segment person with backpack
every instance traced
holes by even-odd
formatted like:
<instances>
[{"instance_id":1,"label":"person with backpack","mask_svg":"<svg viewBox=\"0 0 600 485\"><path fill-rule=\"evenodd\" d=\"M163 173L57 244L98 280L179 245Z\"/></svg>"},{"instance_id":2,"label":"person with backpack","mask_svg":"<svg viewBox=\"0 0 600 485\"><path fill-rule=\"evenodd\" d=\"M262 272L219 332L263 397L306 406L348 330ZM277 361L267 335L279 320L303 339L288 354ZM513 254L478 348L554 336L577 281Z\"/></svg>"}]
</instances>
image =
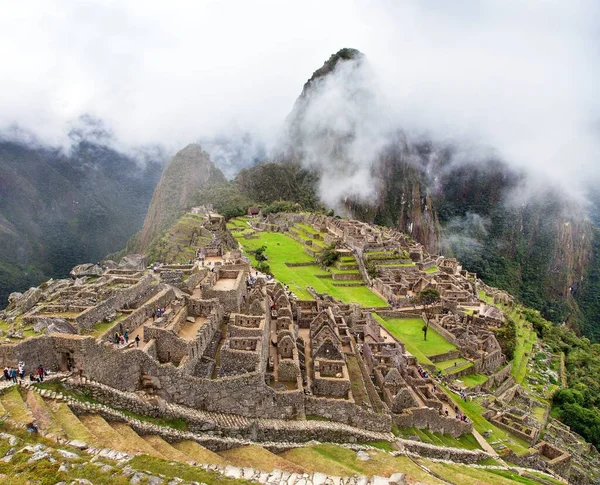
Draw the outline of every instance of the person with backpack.
<instances>
[{"instance_id":1,"label":"person with backpack","mask_svg":"<svg viewBox=\"0 0 600 485\"><path fill-rule=\"evenodd\" d=\"M124 332L124 336L125 344L128 344L129 338L129 334L127 330Z\"/></svg>"}]
</instances>

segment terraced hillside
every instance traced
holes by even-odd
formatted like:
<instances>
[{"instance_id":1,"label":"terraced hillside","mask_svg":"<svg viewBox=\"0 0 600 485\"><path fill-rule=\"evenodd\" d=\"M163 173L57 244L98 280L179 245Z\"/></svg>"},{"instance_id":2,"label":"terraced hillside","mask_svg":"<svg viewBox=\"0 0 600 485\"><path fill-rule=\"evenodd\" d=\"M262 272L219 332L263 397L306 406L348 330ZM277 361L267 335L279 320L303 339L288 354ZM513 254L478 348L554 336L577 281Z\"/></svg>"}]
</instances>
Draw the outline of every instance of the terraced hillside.
<instances>
[{"instance_id":1,"label":"terraced hillside","mask_svg":"<svg viewBox=\"0 0 600 485\"><path fill-rule=\"evenodd\" d=\"M320 267L315 258L328 246L323 240L323 234L305 224L296 224L290 227L288 234L256 230L251 227L248 218L236 218L228 221L228 227L239 242L252 263L257 264L252 252L265 245L271 273L282 283L289 285L291 291L300 299L314 299L307 288L312 288L318 293L326 293L347 303L355 302L367 307L387 307L387 303L378 295L369 289L362 277L355 258L351 253L343 256L332 266L328 268Z\"/></svg>"},{"instance_id":2,"label":"terraced hillside","mask_svg":"<svg viewBox=\"0 0 600 485\"><path fill-rule=\"evenodd\" d=\"M195 247L205 246L211 243L212 239L212 234L203 226L206 221L205 216L198 214L187 213L172 224L160 239L153 243L149 250L149 256L151 261L159 261L167 263L184 263L195 258Z\"/></svg>"},{"instance_id":3,"label":"terraced hillside","mask_svg":"<svg viewBox=\"0 0 600 485\"><path fill-rule=\"evenodd\" d=\"M0 425L0 472L5 483L27 483L31 480L54 484L60 481L87 480L95 484L157 483L218 483L224 485L250 482L300 484L316 483L381 484L427 484L431 485L473 483L546 485L564 483L548 475L525 469L510 469L500 463L471 465L406 456L376 442L371 446L358 446L359 450L332 444L315 444L274 452L258 444L247 444L214 452L191 440L172 441L166 436L174 430L167 427L154 426L161 434L143 434L133 429L134 417L128 422L107 420L101 414L81 413L86 402L76 403L72 397L45 388L12 386L4 389L0 397L4 419ZM40 431L34 435L23 429L34 420Z\"/></svg>"}]
</instances>

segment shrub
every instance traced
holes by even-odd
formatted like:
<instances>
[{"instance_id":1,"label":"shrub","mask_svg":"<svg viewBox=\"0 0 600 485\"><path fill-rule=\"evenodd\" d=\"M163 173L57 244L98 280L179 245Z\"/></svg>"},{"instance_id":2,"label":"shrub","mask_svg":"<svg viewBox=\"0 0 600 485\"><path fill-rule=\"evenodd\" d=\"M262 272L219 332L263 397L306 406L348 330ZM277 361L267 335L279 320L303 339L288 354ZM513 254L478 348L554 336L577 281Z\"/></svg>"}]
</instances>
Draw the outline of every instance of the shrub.
<instances>
[{"instance_id":1,"label":"shrub","mask_svg":"<svg viewBox=\"0 0 600 485\"><path fill-rule=\"evenodd\" d=\"M340 257L340 253L336 249L335 245L331 245L323 251L320 255L318 259L319 263L324 266L329 267L333 265L338 261Z\"/></svg>"}]
</instances>

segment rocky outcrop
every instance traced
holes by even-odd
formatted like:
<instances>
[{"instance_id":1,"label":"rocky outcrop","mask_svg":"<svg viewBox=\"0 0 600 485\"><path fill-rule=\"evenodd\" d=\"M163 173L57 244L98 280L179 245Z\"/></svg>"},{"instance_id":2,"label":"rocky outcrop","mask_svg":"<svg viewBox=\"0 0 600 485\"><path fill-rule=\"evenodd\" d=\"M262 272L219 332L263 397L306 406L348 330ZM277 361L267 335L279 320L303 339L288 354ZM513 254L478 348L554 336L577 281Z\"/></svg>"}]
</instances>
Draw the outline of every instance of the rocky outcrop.
<instances>
[{"instance_id":1,"label":"rocky outcrop","mask_svg":"<svg viewBox=\"0 0 600 485\"><path fill-rule=\"evenodd\" d=\"M119 263L118 268L120 269L129 270L142 271L146 269L147 263L147 257L143 254L132 254L123 257Z\"/></svg>"},{"instance_id":2,"label":"rocky outcrop","mask_svg":"<svg viewBox=\"0 0 600 485\"><path fill-rule=\"evenodd\" d=\"M90 277L101 276L103 272L102 268L98 264L87 263L85 264L81 264L74 267L70 272L70 276L74 279L85 277Z\"/></svg>"},{"instance_id":3,"label":"rocky outcrop","mask_svg":"<svg viewBox=\"0 0 600 485\"><path fill-rule=\"evenodd\" d=\"M77 333L75 327L65 320L61 318L51 317L46 318L37 318L33 326L35 332L40 333L44 332L48 334L50 333L73 334Z\"/></svg>"},{"instance_id":4,"label":"rocky outcrop","mask_svg":"<svg viewBox=\"0 0 600 485\"><path fill-rule=\"evenodd\" d=\"M37 287L32 287L23 294L19 293L11 293L9 297L9 304L6 309L6 311L16 310L20 313L25 313L36 305L42 297L43 295L42 291Z\"/></svg>"}]
</instances>

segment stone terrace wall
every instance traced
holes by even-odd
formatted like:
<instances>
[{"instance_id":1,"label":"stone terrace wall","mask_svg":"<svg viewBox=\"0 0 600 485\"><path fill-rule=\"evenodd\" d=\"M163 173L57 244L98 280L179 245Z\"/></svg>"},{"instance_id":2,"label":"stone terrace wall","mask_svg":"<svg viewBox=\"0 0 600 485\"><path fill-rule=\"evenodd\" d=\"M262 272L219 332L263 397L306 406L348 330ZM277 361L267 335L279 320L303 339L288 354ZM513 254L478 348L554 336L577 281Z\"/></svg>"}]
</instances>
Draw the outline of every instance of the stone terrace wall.
<instances>
[{"instance_id":1,"label":"stone terrace wall","mask_svg":"<svg viewBox=\"0 0 600 485\"><path fill-rule=\"evenodd\" d=\"M397 443L403 451L416 454L421 457L443 460L448 460L457 463L473 464L492 456L481 450L469 450L457 448L444 447L408 440L397 440ZM392 453L397 455L402 453Z\"/></svg>"},{"instance_id":2,"label":"stone terrace wall","mask_svg":"<svg viewBox=\"0 0 600 485\"><path fill-rule=\"evenodd\" d=\"M317 416L355 426L381 432L388 432L391 428L391 417L387 414L379 414L367 411L356 405L348 401L336 399L330 399L311 396L305 396L305 411L307 415Z\"/></svg>"},{"instance_id":3,"label":"stone terrace wall","mask_svg":"<svg viewBox=\"0 0 600 485\"><path fill-rule=\"evenodd\" d=\"M86 310L77 316L75 319L76 326L79 333L88 331L97 323L108 319L114 316L118 307L118 300L116 296L112 296L97 305Z\"/></svg>"},{"instance_id":4,"label":"stone terrace wall","mask_svg":"<svg viewBox=\"0 0 600 485\"><path fill-rule=\"evenodd\" d=\"M69 380L65 385L76 392L86 392L95 400L116 410L125 410L141 415L174 419L183 418L188 425L188 431L207 436L207 432L216 436L243 438L261 442L304 443L308 441L323 441L347 443L360 441L365 442L386 439L395 439L391 433L381 434L333 422L311 421L286 421L257 418L248 420L235 415L225 420L221 415L202 412L154 399L145 400L133 393L124 393L105 386L89 382L80 383Z\"/></svg>"},{"instance_id":5,"label":"stone terrace wall","mask_svg":"<svg viewBox=\"0 0 600 485\"><path fill-rule=\"evenodd\" d=\"M402 428L410 427L414 426L423 429L428 429L433 432L437 432L450 435L454 437L458 437L464 434L471 433L473 429L472 423L466 423L457 419L440 415L437 410L429 408L409 408L401 414L393 414L393 423Z\"/></svg>"}]
</instances>

